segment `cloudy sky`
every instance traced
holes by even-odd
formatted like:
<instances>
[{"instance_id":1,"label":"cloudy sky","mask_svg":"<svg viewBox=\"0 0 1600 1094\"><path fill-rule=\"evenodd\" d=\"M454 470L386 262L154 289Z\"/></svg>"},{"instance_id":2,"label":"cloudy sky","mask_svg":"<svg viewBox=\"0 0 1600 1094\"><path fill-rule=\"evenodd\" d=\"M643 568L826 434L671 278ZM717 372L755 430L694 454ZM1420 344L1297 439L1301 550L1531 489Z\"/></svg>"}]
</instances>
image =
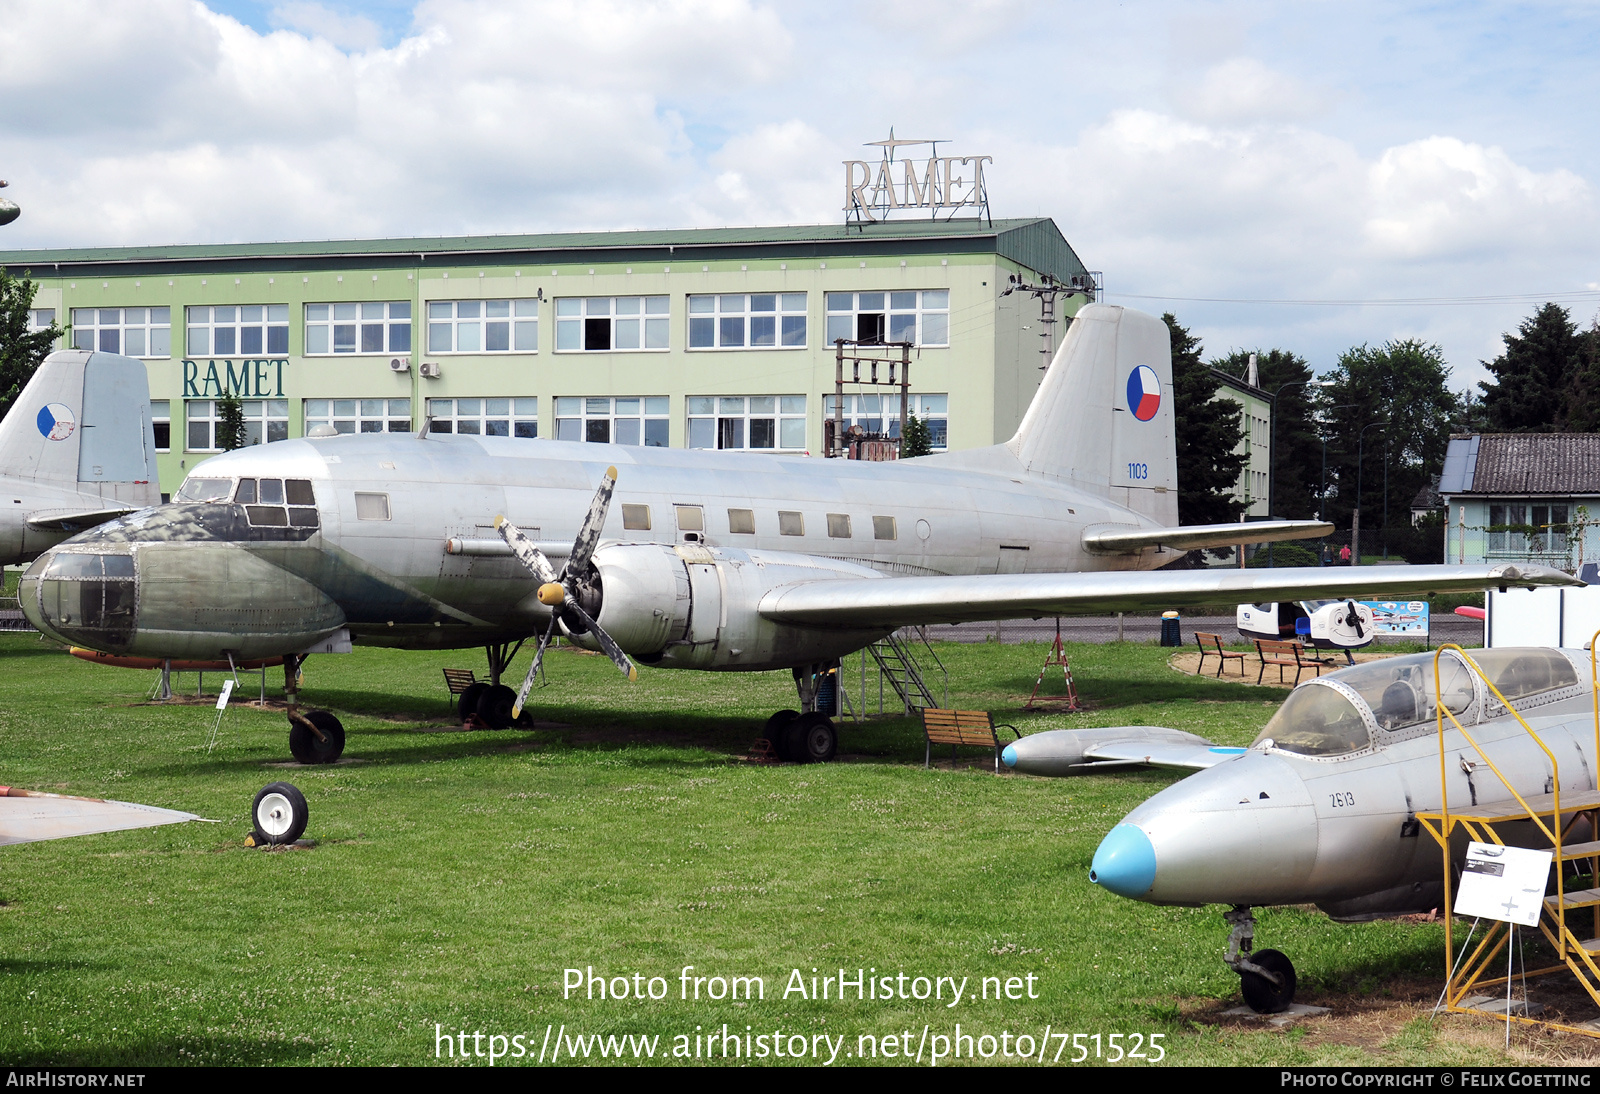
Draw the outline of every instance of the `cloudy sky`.
<instances>
[{"instance_id":1,"label":"cloudy sky","mask_svg":"<svg viewBox=\"0 0 1600 1094\"><path fill-rule=\"evenodd\" d=\"M1547 298L1563 301L1586 326L1600 304L1600 7L1592 3L1041 3L1018 0L900 0L770 3L753 0L349 0L0 0L0 173L25 213L0 236L6 248L837 222L841 218L843 161L887 134L948 139L952 153L985 153L995 216L1052 216L1090 268L1103 271L1110 301L1175 313L1203 336L1210 352L1282 345L1325 367L1348 345L1414 336L1442 344L1462 386L1482 376L1478 361L1499 352L1500 336Z\"/></svg>"}]
</instances>

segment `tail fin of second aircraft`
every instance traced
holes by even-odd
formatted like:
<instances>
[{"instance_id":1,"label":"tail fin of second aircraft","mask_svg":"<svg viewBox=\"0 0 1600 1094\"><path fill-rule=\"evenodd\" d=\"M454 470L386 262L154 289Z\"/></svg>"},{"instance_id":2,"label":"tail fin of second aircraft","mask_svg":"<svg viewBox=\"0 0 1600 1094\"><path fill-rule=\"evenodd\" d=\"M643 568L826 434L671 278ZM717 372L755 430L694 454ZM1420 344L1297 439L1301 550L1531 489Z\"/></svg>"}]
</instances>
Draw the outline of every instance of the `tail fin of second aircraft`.
<instances>
[{"instance_id":1,"label":"tail fin of second aircraft","mask_svg":"<svg viewBox=\"0 0 1600 1094\"><path fill-rule=\"evenodd\" d=\"M0 474L45 485L66 486L113 501L144 505L160 500L147 373L143 362L113 354L72 350L52 352L35 372L0 425Z\"/></svg>"},{"instance_id":2,"label":"tail fin of second aircraft","mask_svg":"<svg viewBox=\"0 0 1600 1094\"><path fill-rule=\"evenodd\" d=\"M1168 527L1177 524L1177 479L1169 330L1164 322L1146 314L1116 306L1093 304L1080 309L1015 435L1006 445L1030 473L1061 479L1105 496Z\"/></svg>"}]
</instances>

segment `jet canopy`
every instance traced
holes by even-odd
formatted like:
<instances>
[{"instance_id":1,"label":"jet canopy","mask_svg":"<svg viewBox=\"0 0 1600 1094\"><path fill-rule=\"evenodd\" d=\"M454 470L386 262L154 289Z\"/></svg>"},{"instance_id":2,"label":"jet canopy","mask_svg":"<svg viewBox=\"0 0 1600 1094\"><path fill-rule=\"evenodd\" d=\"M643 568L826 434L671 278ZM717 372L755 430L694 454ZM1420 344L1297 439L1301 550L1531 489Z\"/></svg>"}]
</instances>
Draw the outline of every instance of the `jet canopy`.
<instances>
[{"instance_id":1,"label":"jet canopy","mask_svg":"<svg viewBox=\"0 0 1600 1094\"><path fill-rule=\"evenodd\" d=\"M1363 750L1372 746L1371 726L1391 733L1436 719L1434 654L1425 653L1384 659L1350 667L1296 688L1260 733L1251 747L1267 745L1306 756L1337 756ZM1576 685L1579 681L1570 661L1556 649L1504 648L1474 651L1471 656L1502 695L1512 700ZM1457 655L1447 651L1438 658L1438 689L1448 710L1462 720L1476 699L1475 677Z\"/></svg>"}]
</instances>

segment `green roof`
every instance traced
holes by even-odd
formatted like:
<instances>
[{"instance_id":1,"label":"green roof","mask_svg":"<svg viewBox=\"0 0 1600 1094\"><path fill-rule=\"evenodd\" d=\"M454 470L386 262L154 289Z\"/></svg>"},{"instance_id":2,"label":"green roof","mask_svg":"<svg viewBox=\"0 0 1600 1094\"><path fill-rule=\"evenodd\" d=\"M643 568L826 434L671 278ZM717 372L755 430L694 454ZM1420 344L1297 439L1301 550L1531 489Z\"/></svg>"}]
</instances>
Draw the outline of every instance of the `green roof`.
<instances>
[{"instance_id":1,"label":"green roof","mask_svg":"<svg viewBox=\"0 0 1600 1094\"><path fill-rule=\"evenodd\" d=\"M31 269L36 277L92 273L121 275L185 272L201 268L219 272L345 268L357 263L365 267L448 265L489 257L501 262L660 261L687 250L696 260L760 257L783 258L925 254L993 253L1040 273L1064 279L1087 271L1052 219L1036 218L1003 220L895 221L862 226L828 225L320 241L243 244L197 244L147 247L81 248L0 252L0 268Z\"/></svg>"}]
</instances>

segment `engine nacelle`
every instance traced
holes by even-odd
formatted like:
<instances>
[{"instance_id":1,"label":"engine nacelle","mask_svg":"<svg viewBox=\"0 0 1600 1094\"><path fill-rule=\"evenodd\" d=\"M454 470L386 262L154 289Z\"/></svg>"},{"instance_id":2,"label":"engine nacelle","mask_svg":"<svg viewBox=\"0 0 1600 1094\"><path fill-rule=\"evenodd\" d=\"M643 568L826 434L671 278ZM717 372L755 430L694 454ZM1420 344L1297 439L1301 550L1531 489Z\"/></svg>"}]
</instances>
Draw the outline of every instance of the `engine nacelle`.
<instances>
[{"instance_id":1,"label":"engine nacelle","mask_svg":"<svg viewBox=\"0 0 1600 1094\"><path fill-rule=\"evenodd\" d=\"M825 579L877 580L881 575L866 566L794 553L751 551L687 544L614 544L597 549L591 563L600 576L601 606L596 621L625 651L645 664L684 668L758 671L837 659L887 635L885 628L851 629L794 626L764 619L757 609L763 597L774 589L801 582ZM588 648L598 648L590 636L576 635L574 641Z\"/></svg>"}]
</instances>

